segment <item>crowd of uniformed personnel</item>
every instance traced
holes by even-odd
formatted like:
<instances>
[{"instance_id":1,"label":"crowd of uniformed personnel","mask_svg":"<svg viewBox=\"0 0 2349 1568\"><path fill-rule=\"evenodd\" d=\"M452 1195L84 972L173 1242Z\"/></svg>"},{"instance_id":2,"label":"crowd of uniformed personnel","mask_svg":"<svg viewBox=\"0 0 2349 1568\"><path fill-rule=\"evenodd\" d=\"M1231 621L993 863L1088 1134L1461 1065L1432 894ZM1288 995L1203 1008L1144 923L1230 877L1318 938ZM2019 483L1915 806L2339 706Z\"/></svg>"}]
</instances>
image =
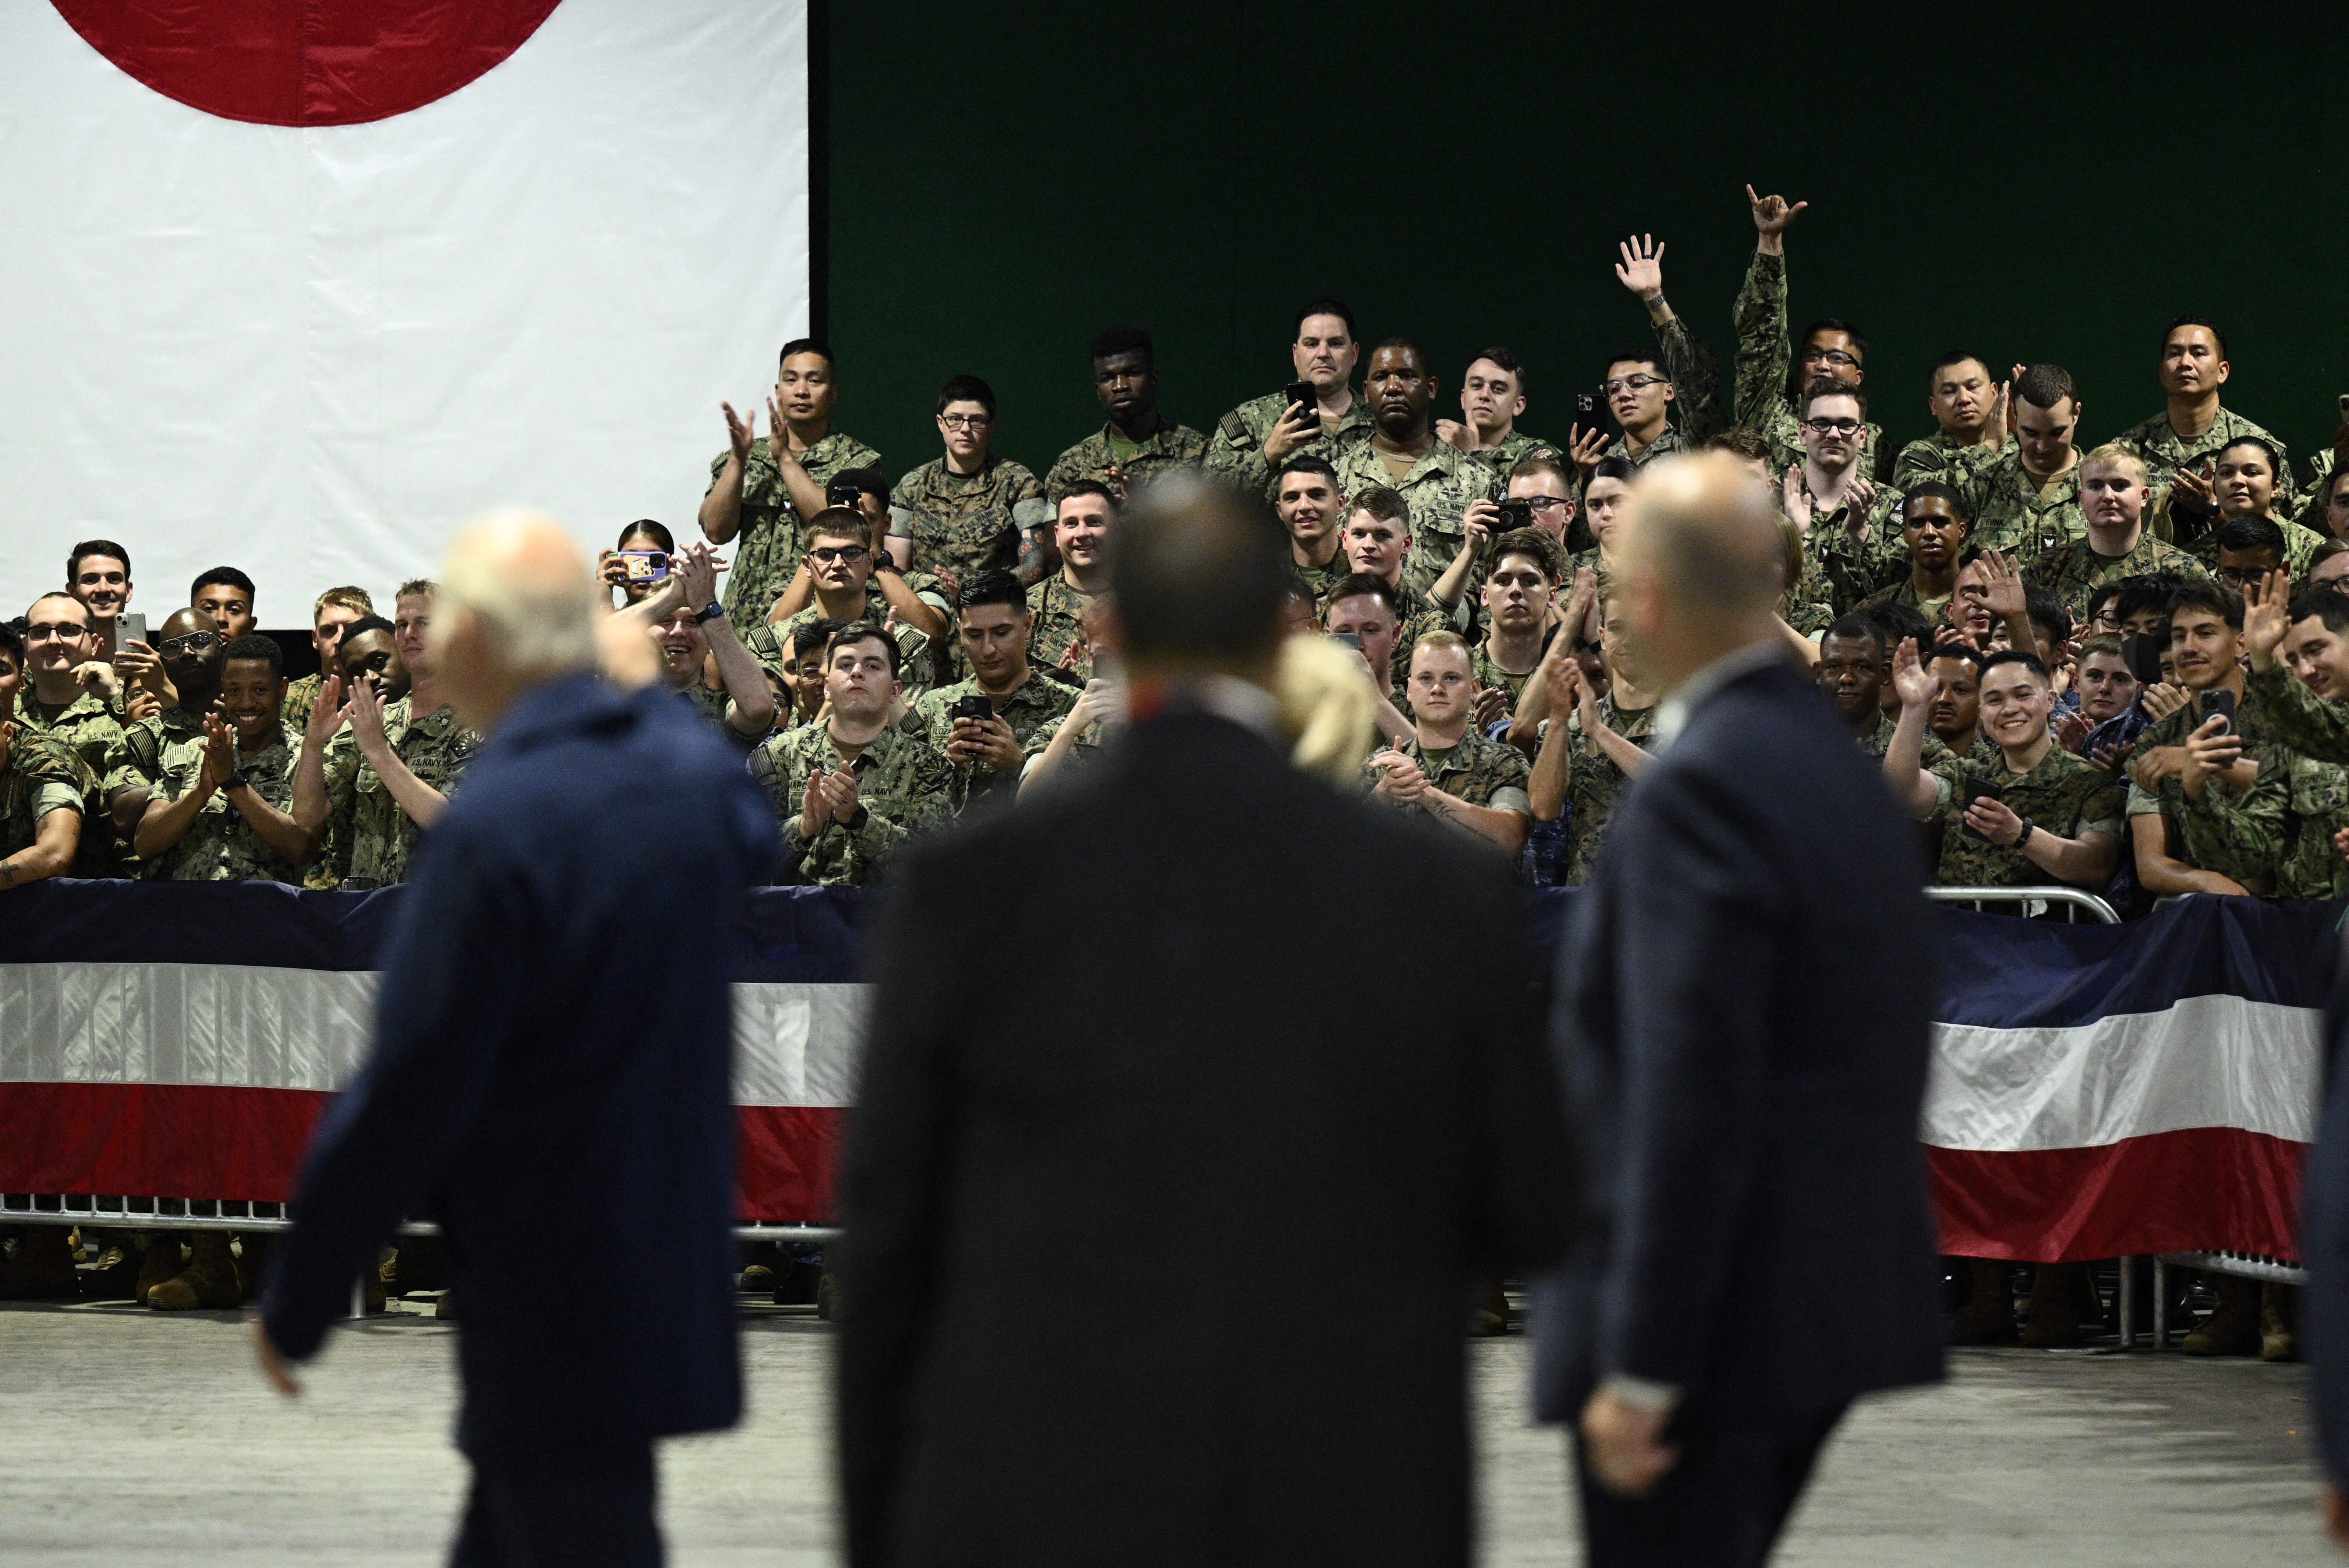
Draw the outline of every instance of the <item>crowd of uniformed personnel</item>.
<instances>
[{"instance_id":1,"label":"crowd of uniformed personnel","mask_svg":"<svg viewBox=\"0 0 2349 1568\"><path fill-rule=\"evenodd\" d=\"M1791 331L1786 235L1805 204L1748 192L1757 244L1734 306L1732 377L1665 296L1662 244L1637 235L1619 245L1615 275L1645 312L1653 337L1611 354L1554 443L1517 428L1529 401L1526 367L1496 345L1446 379L1410 337L1365 339L1344 303L1315 299L1297 312L1287 384L1195 431L1161 411L1152 339L1131 326L1096 335L1089 357L1104 421L1038 474L993 448L997 400L984 379L957 375L936 397L939 454L889 479L883 455L837 427L834 354L814 338L786 343L764 416L721 404L725 431L688 544L653 519L623 527L602 561L618 616L639 623L667 683L739 747L775 805L787 881L869 883L907 839L1079 767L1127 711L1114 655L1102 642L1107 549L1128 499L1174 474L1199 473L1261 498L1290 541L1293 628L1358 649L1377 694L1377 736L1359 787L1516 857L1528 882L1577 883L1598 851L1615 794L1654 745L1659 705L1609 597L1612 535L1641 467L1679 452L1724 450L1747 463L1784 514L1784 637L1920 820L1928 874L1945 886L2066 886L2100 893L2125 915L2184 891L2349 897L2349 431L2301 473L2276 436L2223 404L2228 345L2214 323L2183 316L2162 330L2153 367L2166 406L2095 446L2080 439L2084 396L2062 367L1946 352L1927 378L1934 430L1895 449L1872 408L1865 334L1836 317ZM479 742L440 699L431 659L429 581L401 584L382 616L365 589L333 588L312 607L319 674L287 681L281 646L256 632L254 582L233 566L204 573L145 641L121 635L134 593L129 548L100 538L73 545L63 581L0 637L0 889L48 876L254 879L357 890L397 883Z\"/></svg>"}]
</instances>

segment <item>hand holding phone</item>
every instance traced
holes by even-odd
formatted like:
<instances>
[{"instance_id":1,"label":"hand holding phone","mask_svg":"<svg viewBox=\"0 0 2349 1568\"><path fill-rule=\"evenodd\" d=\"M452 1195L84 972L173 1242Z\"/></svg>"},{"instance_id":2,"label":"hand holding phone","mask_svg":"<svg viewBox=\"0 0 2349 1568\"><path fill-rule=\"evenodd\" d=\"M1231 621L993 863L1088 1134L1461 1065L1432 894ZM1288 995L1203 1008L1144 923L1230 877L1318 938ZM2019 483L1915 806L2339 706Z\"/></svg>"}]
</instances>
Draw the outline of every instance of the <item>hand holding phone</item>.
<instances>
[{"instance_id":1,"label":"hand holding phone","mask_svg":"<svg viewBox=\"0 0 2349 1568\"><path fill-rule=\"evenodd\" d=\"M669 574L670 557L667 552L656 551L626 551L617 553L616 559L621 563L626 581L631 584L656 584L666 580Z\"/></svg>"},{"instance_id":2,"label":"hand holding phone","mask_svg":"<svg viewBox=\"0 0 2349 1568\"><path fill-rule=\"evenodd\" d=\"M2234 732L2237 703L2235 693L2222 688L2213 688L2200 693L2198 701L2198 716L2204 723L2218 716L2224 722L2219 733L2225 734Z\"/></svg>"}]
</instances>

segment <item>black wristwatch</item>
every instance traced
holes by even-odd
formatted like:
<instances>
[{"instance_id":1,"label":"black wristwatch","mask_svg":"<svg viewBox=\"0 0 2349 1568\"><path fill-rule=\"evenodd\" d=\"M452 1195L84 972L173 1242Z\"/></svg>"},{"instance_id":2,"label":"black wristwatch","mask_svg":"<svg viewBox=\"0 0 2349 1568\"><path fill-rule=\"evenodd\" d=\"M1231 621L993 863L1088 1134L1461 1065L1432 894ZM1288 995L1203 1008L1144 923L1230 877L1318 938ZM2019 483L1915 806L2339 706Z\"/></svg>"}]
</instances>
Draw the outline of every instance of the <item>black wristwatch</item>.
<instances>
[{"instance_id":1,"label":"black wristwatch","mask_svg":"<svg viewBox=\"0 0 2349 1568\"><path fill-rule=\"evenodd\" d=\"M727 612L719 601L711 601L696 613L693 618L697 624L701 624L725 616Z\"/></svg>"},{"instance_id":2,"label":"black wristwatch","mask_svg":"<svg viewBox=\"0 0 2349 1568\"><path fill-rule=\"evenodd\" d=\"M2036 828L2029 817L2023 817L2022 830L2013 847L2020 852L2029 841Z\"/></svg>"},{"instance_id":3,"label":"black wristwatch","mask_svg":"<svg viewBox=\"0 0 2349 1568\"><path fill-rule=\"evenodd\" d=\"M238 789L250 787L250 779L241 771L234 771L229 774L221 786L222 792L225 794Z\"/></svg>"}]
</instances>

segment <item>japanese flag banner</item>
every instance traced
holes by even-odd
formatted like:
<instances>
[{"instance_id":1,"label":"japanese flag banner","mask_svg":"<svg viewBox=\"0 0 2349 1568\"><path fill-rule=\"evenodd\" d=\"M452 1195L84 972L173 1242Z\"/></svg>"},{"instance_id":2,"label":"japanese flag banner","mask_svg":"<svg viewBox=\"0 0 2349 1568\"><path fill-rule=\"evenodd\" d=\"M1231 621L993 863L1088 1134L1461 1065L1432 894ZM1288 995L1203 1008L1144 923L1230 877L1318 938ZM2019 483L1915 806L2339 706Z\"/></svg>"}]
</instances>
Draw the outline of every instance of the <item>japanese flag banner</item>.
<instances>
[{"instance_id":1,"label":"japanese flag banner","mask_svg":"<svg viewBox=\"0 0 2349 1568\"><path fill-rule=\"evenodd\" d=\"M0 364L1 618L61 583L68 546L86 536L117 539L132 552L137 607L160 622L200 569L234 565L255 578L263 625L303 627L318 591L348 582L378 596L431 570L448 536L470 516L508 504L548 509L595 545L642 516L687 531L724 432L717 404L762 391L781 342L809 329L811 149L806 0L16 0L0 8Z\"/></svg>"}]
</instances>

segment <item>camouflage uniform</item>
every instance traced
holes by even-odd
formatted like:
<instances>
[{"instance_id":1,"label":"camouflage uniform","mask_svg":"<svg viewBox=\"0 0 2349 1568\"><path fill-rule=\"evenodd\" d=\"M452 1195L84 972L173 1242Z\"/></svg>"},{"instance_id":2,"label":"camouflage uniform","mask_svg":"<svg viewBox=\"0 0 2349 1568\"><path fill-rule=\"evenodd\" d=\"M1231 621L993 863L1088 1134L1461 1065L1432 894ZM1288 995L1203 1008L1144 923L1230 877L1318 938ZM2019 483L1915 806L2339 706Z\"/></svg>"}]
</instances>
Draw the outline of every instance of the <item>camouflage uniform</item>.
<instances>
[{"instance_id":1,"label":"camouflage uniform","mask_svg":"<svg viewBox=\"0 0 2349 1568\"><path fill-rule=\"evenodd\" d=\"M2137 545L2122 557L2098 556L2085 536L2044 553L2023 565L2022 574L2027 586L2044 588L2061 597L2076 624L2084 624L2091 600L2103 586L2124 577L2171 571L2193 579L2206 579L2210 574L2187 553L2143 530Z\"/></svg>"},{"instance_id":2,"label":"camouflage uniform","mask_svg":"<svg viewBox=\"0 0 2349 1568\"><path fill-rule=\"evenodd\" d=\"M305 726L322 689L324 674L320 672L289 680L281 709L283 721L290 730L299 734Z\"/></svg>"},{"instance_id":3,"label":"camouflage uniform","mask_svg":"<svg viewBox=\"0 0 2349 1568\"><path fill-rule=\"evenodd\" d=\"M402 883L422 830L391 795L380 774L364 758L347 724L326 743L322 766L331 820L340 825L348 843L345 879L363 888ZM383 706L384 734L394 754L423 783L446 796L453 795L482 738L459 723L452 708L446 705L419 719L412 715L412 699L407 695Z\"/></svg>"},{"instance_id":4,"label":"camouflage uniform","mask_svg":"<svg viewBox=\"0 0 2349 1568\"><path fill-rule=\"evenodd\" d=\"M2252 737L2249 724L2243 724L2247 741L2272 741L2304 755L2325 763L2349 763L2349 705L2321 699L2279 664L2269 670L2250 669L2246 677L2246 709L2257 716L2262 733Z\"/></svg>"},{"instance_id":5,"label":"camouflage uniform","mask_svg":"<svg viewBox=\"0 0 2349 1568\"><path fill-rule=\"evenodd\" d=\"M1857 739L1857 743L1864 753L1880 762L1886 757L1898 726L1892 718L1879 713L1878 725L1871 734ZM1953 761L1952 755L1945 745L1929 731L1924 737L1920 750L1920 766L1928 773Z\"/></svg>"},{"instance_id":6,"label":"camouflage uniform","mask_svg":"<svg viewBox=\"0 0 2349 1568\"><path fill-rule=\"evenodd\" d=\"M773 625L761 624L740 639L765 671L783 678L788 690L791 650L798 629L823 618L820 604L812 603ZM900 653L899 678L905 688L904 700L910 703L928 685L936 649L927 636L913 626L899 621L890 629ZM875 595L869 592L864 618L884 624L889 612L885 601L874 604Z\"/></svg>"},{"instance_id":7,"label":"camouflage uniform","mask_svg":"<svg viewBox=\"0 0 2349 1568\"><path fill-rule=\"evenodd\" d=\"M1063 772L1091 764L1109 739L1108 726L1097 719L1073 740L1062 764ZM1048 721L1037 729L1023 748L1023 779L1029 766L1047 750L1067 722L1067 714Z\"/></svg>"},{"instance_id":8,"label":"camouflage uniform","mask_svg":"<svg viewBox=\"0 0 2349 1568\"><path fill-rule=\"evenodd\" d=\"M1962 492L1971 523L1967 540L1975 549L2011 552L2025 562L2085 536L2085 524L2078 499L2081 463L2076 455L2069 471L2048 481L2044 488L2023 467L2019 446L2011 445L1997 459L1982 466Z\"/></svg>"},{"instance_id":9,"label":"camouflage uniform","mask_svg":"<svg viewBox=\"0 0 2349 1568\"><path fill-rule=\"evenodd\" d=\"M1246 402L1223 416L1211 434L1203 462L1208 470L1226 473L1243 490L1261 495L1268 504L1273 498L1277 472L1263 460L1263 444L1289 405L1283 392L1275 392ZM1335 463L1337 449L1355 441L1367 440L1371 425L1369 409L1361 389L1356 389L1347 414L1292 452L1290 458L1313 454Z\"/></svg>"},{"instance_id":10,"label":"camouflage uniform","mask_svg":"<svg viewBox=\"0 0 2349 1568\"><path fill-rule=\"evenodd\" d=\"M1453 628L1453 619L1420 592L1411 587L1407 582L1396 585L1396 592L1401 604L1397 640L1390 661L1395 685L1407 690L1412 659L1419 640L1429 633Z\"/></svg>"},{"instance_id":11,"label":"camouflage uniform","mask_svg":"<svg viewBox=\"0 0 2349 1568\"><path fill-rule=\"evenodd\" d=\"M1879 487L1867 508L1862 539L1854 541L1847 524L1854 504L1848 496L1833 509L1816 509L1804 539L1805 579L1825 591L1825 601L1838 616L1847 613L1911 570L1895 514L1899 498L1887 487Z\"/></svg>"},{"instance_id":12,"label":"camouflage uniform","mask_svg":"<svg viewBox=\"0 0 2349 1568\"><path fill-rule=\"evenodd\" d=\"M902 477L891 494L892 535L913 540L913 566L935 576L951 601L964 584L986 571L1014 569L1020 556L1023 533L1050 526L1053 510L1033 472L1012 460L990 456L981 472L967 475L949 472L943 459L933 460Z\"/></svg>"},{"instance_id":13,"label":"camouflage uniform","mask_svg":"<svg viewBox=\"0 0 2349 1568\"><path fill-rule=\"evenodd\" d=\"M1302 566L1296 563L1292 550L1290 568L1294 576L1314 593L1318 610L1326 612L1331 593L1339 582L1352 573L1349 560L1342 547L1333 553L1328 563L1319 566Z\"/></svg>"},{"instance_id":14,"label":"camouflage uniform","mask_svg":"<svg viewBox=\"0 0 2349 1568\"><path fill-rule=\"evenodd\" d=\"M748 736L727 722L727 710L733 698L723 686L712 687L697 680L678 692L709 725L721 739L746 754L766 738L764 733Z\"/></svg>"},{"instance_id":15,"label":"camouflage uniform","mask_svg":"<svg viewBox=\"0 0 2349 1568\"><path fill-rule=\"evenodd\" d=\"M150 876L159 880L228 881L262 880L300 886L300 869L268 849L224 791L215 791L204 803L193 823L173 845L155 858ZM281 812L291 813L294 767L299 738L282 728L258 755L248 759L239 748L235 764L262 800ZM155 799L178 802L198 784L208 743L201 734L171 744L163 755Z\"/></svg>"},{"instance_id":16,"label":"camouflage uniform","mask_svg":"<svg viewBox=\"0 0 2349 1568\"><path fill-rule=\"evenodd\" d=\"M1581 728L1578 714L1568 720L1568 776L1566 796L1569 848L1563 881L1569 886L1588 880L1601 846L1615 800L1628 779L1612 758ZM1618 735L1649 752L1653 749L1654 722L1660 704L1626 711L1618 706L1611 693L1597 700L1600 720Z\"/></svg>"},{"instance_id":17,"label":"camouflage uniform","mask_svg":"<svg viewBox=\"0 0 2349 1568\"><path fill-rule=\"evenodd\" d=\"M2051 744L2041 761L2024 774L2011 772L2002 753L1988 763L1973 756L1946 761L1931 770L1939 786L1937 801L1927 820L1944 828L1933 883L1946 887L2011 887L2053 885L2056 880L2014 847L1994 845L1962 824L1964 779L1977 774L2000 785L2002 802L2040 831L2070 839L2094 830L2127 848L2120 781L2061 747Z\"/></svg>"},{"instance_id":18,"label":"camouflage uniform","mask_svg":"<svg viewBox=\"0 0 2349 1568\"><path fill-rule=\"evenodd\" d=\"M1564 452L1554 444L1514 430L1495 446L1468 454L1491 471L1496 496L1506 493L1510 473L1516 464L1529 457L1539 456L1559 462L1572 472L1573 469Z\"/></svg>"},{"instance_id":19,"label":"camouflage uniform","mask_svg":"<svg viewBox=\"0 0 2349 1568\"><path fill-rule=\"evenodd\" d=\"M1878 590L1854 607L1857 611L1863 613L1872 608L1890 605L1901 605L1915 608L1931 626L1940 626L1955 592L1930 597L1920 597L1915 588L1913 567L1891 587Z\"/></svg>"},{"instance_id":20,"label":"camouflage uniform","mask_svg":"<svg viewBox=\"0 0 2349 1568\"><path fill-rule=\"evenodd\" d=\"M154 790L161 782L164 757L172 746L191 741L201 743L204 737L202 720L174 704L149 719L123 725L119 741L109 754L98 789L110 818L115 799L126 790L141 787ZM151 879L159 875L156 864L138 860L127 836L118 834L115 838L121 853L121 876Z\"/></svg>"},{"instance_id":21,"label":"camouflage uniform","mask_svg":"<svg viewBox=\"0 0 2349 1568\"><path fill-rule=\"evenodd\" d=\"M1030 588L1027 606L1033 619L1030 648L1030 660L1067 671L1081 681L1089 679L1092 672L1091 646L1082 628L1081 618L1102 595L1083 595L1069 586L1061 574L1054 573Z\"/></svg>"},{"instance_id":22,"label":"camouflage uniform","mask_svg":"<svg viewBox=\"0 0 2349 1568\"><path fill-rule=\"evenodd\" d=\"M1802 462L1806 455L1799 434L1800 415L1787 396L1794 351L1786 308L1785 257L1754 252L1733 313L1738 341L1734 384L1733 423L1755 430L1770 446L1774 474ZM1860 460L1866 472L1883 478L1890 467L1882 429L1871 422L1866 428L1866 449Z\"/></svg>"},{"instance_id":23,"label":"camouflage uniform","mask_svg":"<svg viewBox=\"0 0 2349 1568\"><path fill-rule=\"evenodd\" d=\"M83 836L90 834L90 821L84 807L97 788L90 769L69 745L50 734L19 727L5 769L0 769L0 860L34 846L41 821L57 809L71 810L83 816Z\"/></svg>"},{"instance_id":24,"label":"camouflage uniform","mask_svg":"<svg viewBox=\"0 0 2349 1568\"><path fill-rule=\"evenodd\" d=\"M743 466L739 530L730 544L730 566L721 603L738 625L761 621L796 574L807 548L802 521L792 502L767 440L754 441ZM800 463L819 491L840 471L881 465L878 452L835 430L799 455ZM709 490L713 490L731 455L730 449L711 460Z\"/></svg>"},{"instance_id":25,"label":"camouflage uniform","mask_svg":"<svg viewBox=\"0 0 2349 1568\"><path fill-rule=\"evenodd\" d=\"M2130 818L2161 814L2175 829L2170 847L2174 857L2195 868L2213 870L2232 877L2239 867L2238 847L2213 814L2192 808L2186 797L2182 777L2174 773L2160 781L2158 796L2129 780L2126 813ZM2247 680L2244 697L2239 703L2233 724L2250 755L2272 740L2292 743L2289 737L2271 732L2271 693ZM2140 758L2160 748L2181 745L2201 721L2197 701L2147 727L2137 737L2134 755ZM2206 780L2206 793L2230 792L2232 787L2220 779ZM2306 692L2295 680L2288 684Z\"/></svg>"},{"instance_id":26,"label":"camouflage uniform","mask_svg":"<svg viewBox=\"0 0 2349 1568\"><path fill-rule=\"evenodd\" d=\"M1513 673L1503 669L1492 660L1488 654L1486 640L1479 639L1470 645L1472 672L1479 689L1498 687L1507 690L1513 712L1534 670L1530 669L1522 673ZM1534 669L1538 669L1538 659Z\"/></svg>"},{"instance_id":27,"label":"camouflage uniform","mask_svg":"<svg viewBox=\"0 0 2349 1568\"><path fill-rule=\"evenodd\" d=\"M2294 522L2285 521L2279 515L2269 519L2277 523L2284 537L2284 568L2296 582L2305 576L2314 550L2324 542L2325 535ZM2208 527L2183 551L2207 573L2215 574L2218 564L2218 524L2214 516Z\"/></svg>"},{"instance_id":28,"label":"camouflage uniform","mask_svg":"<svg viewBox=\"0 0 2349 1568\"><path fill-rule=\"evenodd\" d=\"M2115 441L2138 453L2146 462L2156 509L2166 514L2170 485L2179 468L2199 468L2205 460L2211 459L2230 441L2249 436L2264 440L2275 449L2278 461L2274 509L2278 517L2292 516L2296 510L2298 493L2293 483L2288 452L2280 439L2222 405L2209 427L2191 441L2179 437L2169 422L2166 410L2121 433Z\"/></svg>"},{"instance_id":29,"label":"camouflage uniform","mask_svg":"<svg viewBox=\"0 0 2349 1568\"><path fill-rule=\"evenodd\" d=\"M1370 440L1351 441L1331 458L1340 489L1350 498L1375 485L1395 489L1406 502L1412 541L1402 566L1402 580L1421 595L1426 594L1456 557L1465 538L1460 518L1473 502L1497 496L1503 489L1485 464L1439 439L1398 483ZM1489 564L1479 560L1463 591L1464 602L1475 602Z\"/></svg>"},{"instance_id":30,"label":"camouflage uniform","mask_svg":"<svg viewBox=\"0 0 2349 1568\"><path fill-rule=\"evenodd\" d=\"M86 878L109 878L122 876L129 846L120 843L112 826L100 783L107 774L109 759L123 740L123 728L106 698L86 691L54 716L45 715L28 685L19 695L16 719L20 735L29 732L46 734L71 750L89 772L90 782L82 814L83 827L71 876Z\"/></svg>"},{"instance_id":31,"label":"camouflage uniform","mask_svg":"<svg viewBox=\"0 0 2349 1568\"><path fill-rule=\"evenodd\" d=\"M1976 482L1982 471L2015 449L2012 441L1999 448L1982 444L1961 445L1951 441L1945 431L1937 430L1932 435L1911 441L1902 448L1893 465L1891 482L1895 489L1904 493L1920 483L1934 482L1948 483L1963 493Z\"/></svg>"},{"instance_id":32,"label":"camouflage uniform","mask_svg":"<svg viewBox=\"0 0 2349 1568\"><path fill-rule=\"evenodd\" d=\"M808 779L815 771L840 772L843 764L827 725L807 724L776 733L751 753L749 771L775 804L785 859L793 881L825 886L862 886L874 882L893 855L911 837L947 819L953 769L922 740L894 728L885 728L851 765L866 820L855 831L828 817L814 840L802 842L798 830Z\"/></svg>"},{"instance_id":33,"label":"camouflage uniform","mask_svg":"<svg viewBox=\"0 0 2349 1568\"><path fill-rule=\"evenodd\" d=\"M1474 806L1518 811L1530 820L1529 764L1517 748L1486 739L1471 725L1455 746L1433 757L1423 750L1415 735L1392 748L1419 763L1433 786ZM1373 788L1383 774L1366 763L1362 774L1365 789ZM1413 805L1404 808L1426 811L1425 806Z\"/></svg>"},{"instance_id":34,"label":"camouflage uniform","mask_svg":"<svg viewBox=\"0 0 2349 1568\"><path fill-rule=\"evenodd\" d=\"M2325 518L2325 496L2334 466L2334 453L2331 449L2319 451L2311 460L2309 483L2300 491L2301 509L2295 520L2321 536L2328 533ZM2279 502L2275 509L2281 515L2285 510Z\"/></svg>"},{"instance_id":35,"label":"camouflage uniform","mask_svg":"<svg viewBox=\"0 0 2349 1568\"><path fill-rule=\"evenodd\" d=\"M1126 456L1117 455L1117 444L1125 441L1108 423L1062 452L1048 471L1045 485L1048 499L1055 509L1075 482L1089 479L1102 483L1123 503L1132 493L1164 476L1201 466L1209 443L1206 435L1162 417L1158 430Z\"/></svg>"},{"instance_id":36,"label":"camouflage uniform","mask_svg":"<svg viewBox=\"0 0 2349 1568\"><path fill-rule=\"evenodd\" d=\"M1044 724L1067 713L1081 691L1031 669L1030 678L1003 698L991 699L996 715L1010 724L1016 743L1024 749ZM915 706L907 725L917 728L932 752L944 761L953 734L952 708L965 696L985 696L975 676L926 693ZM947 803L957 815L977 802L1015 794L1019 774L947 762L951 782Z\"/></svg>"},{"instance_id":37,"label":"camouflage uniform","mask_svg":"<svg viewBox=\"0 0 2349 1568\"><path fill-rule=\"evenodd\" d=\"M2188 804L2187 814L2206 816L2231 845L2233 863L2248 869L2263 867L2277 897L2324 900L2349 898L2349 861L2333 843L2333 836L2349 825L2349 766L2313 760L2284 746L2271 743L2257 750L2258 776L2251 788L2240 794L2210 784L2200 805Z\"/></svg>"},{"instance_id":38,"label":"camouflage uniform","mask_svg":"<svg viewBox=\"0 0 2349 1568\"><path fill-rule=\"evenodd\" d=\"M1668 422L1656 439L1636 455L1630 452L1627 436L1619 431L1607 450L1607 455L1622 458L1640 467L1665 456L1698 451L1723 425L1718 364L1710 348L1689 329L1684 319L1676 315L1655 328L1660 347L1659 364L1674 386L1675 396L1669 407Z\"/></svg>"}]
</instances>

